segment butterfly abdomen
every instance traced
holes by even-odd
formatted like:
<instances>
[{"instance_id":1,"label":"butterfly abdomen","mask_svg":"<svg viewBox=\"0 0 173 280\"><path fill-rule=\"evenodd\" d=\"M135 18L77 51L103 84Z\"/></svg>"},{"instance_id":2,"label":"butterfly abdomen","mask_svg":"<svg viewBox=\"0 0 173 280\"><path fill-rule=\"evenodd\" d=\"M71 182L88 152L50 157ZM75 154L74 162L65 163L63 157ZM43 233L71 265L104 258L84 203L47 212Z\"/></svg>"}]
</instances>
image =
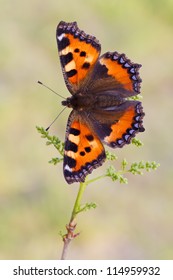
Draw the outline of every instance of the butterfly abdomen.
<instances>
[{"instance_id":1,"label":"butterfly abdomen","mask_svg":"<svg viewBox=\"0 0 173 280\"><path fill-rule=\"evenodd\" d=\"M117 98L117 96L111 92L106 92L106 91L102 93L99 93L96 97L96 104L95 109L104 109L109 108L111 107L120 105L125 100L121 98Z\"/></svg>"}]
</instances>

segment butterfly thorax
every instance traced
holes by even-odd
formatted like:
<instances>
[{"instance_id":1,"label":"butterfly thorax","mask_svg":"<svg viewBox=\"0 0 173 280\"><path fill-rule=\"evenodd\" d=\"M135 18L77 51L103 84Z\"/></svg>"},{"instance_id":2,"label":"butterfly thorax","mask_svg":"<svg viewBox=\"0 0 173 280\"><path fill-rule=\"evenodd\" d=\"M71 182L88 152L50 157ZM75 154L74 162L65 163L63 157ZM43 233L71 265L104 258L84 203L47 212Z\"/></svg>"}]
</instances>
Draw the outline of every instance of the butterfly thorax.
<instances>
[{"instance_id":1,"label":"butterfly thorax","mask_svg":"<svg viewBox=\"0 0 173 280\"><path fill-rule=\"evenodd\" d=\"M62 105L73 109L79 111L86 110L84 111L91 110L108 108L113 106L117 106L123 103L124 100L119 98L118 98L114 95L109 94L101 93L95 95L87 94L89 95L79 93L78 94L71 96L73 97L69 97L64 101L62 101Z\"/></svg>"}]
</instances>

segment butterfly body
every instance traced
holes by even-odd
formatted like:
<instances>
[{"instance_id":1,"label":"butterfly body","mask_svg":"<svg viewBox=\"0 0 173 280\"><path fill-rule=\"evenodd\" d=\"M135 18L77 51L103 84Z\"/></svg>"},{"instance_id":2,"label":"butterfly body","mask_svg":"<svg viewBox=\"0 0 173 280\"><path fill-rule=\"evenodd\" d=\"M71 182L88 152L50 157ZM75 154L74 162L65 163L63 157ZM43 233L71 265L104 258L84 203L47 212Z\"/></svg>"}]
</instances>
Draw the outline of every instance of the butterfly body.
<instances>
[{"instance_id":1,"label":"butterfly body","mask_svg":"<svg viewBox=\"0 0 173 280\"><path fill-rule=\"evenodd\" d=\"M92 95L88 95L80 93L72 96L73 97L68 98L64 101L62 101L62 105L72 108L79 111L85 110L83 111L102 110L109 110L112 106L116 106L120 105L123 101L123 99L119 99L111 94L112 93L105 92L107 93Z\"/></svg>"},{"instance_id":2,"label":"butterfly body","mask_svg":"<svg viewBox=\"0 0 173 280\"><path fill-rule=\"evenodd\" d=\"M141 102L137 101L127 100L132 96L139 94L141 80L139 76L139 69L142 65L133 63L123 54L115 52L108 52L100 56L101 46L98 40L93 36L87 34L79 29L76 22L70 23L60 22L57 28L57 40L60 60L64 77L67 87L72 95L62 102L62 105L73 109L69 117L66 130L64 160L64 175L66 180L69 184L75 182L84 182L86 176L96 168L103 164L106 157L103 143L113 148L120 147L120 148L129 143L136 133L144 131L142 122L144 114Z\"/></svg>"}]
</instances>

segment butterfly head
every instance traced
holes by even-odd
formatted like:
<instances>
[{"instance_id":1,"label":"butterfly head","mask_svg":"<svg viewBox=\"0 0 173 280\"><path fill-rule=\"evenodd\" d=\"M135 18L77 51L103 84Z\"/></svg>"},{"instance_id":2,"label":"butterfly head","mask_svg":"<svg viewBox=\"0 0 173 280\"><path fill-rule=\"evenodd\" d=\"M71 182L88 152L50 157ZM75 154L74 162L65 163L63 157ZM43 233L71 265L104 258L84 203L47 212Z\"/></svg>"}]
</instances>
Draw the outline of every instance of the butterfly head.
<instances>
[{"instance_id":1,"label":"butterfly head","mask_svg":"<svg viewBox=\"0 0 173 280\"><path fill-rule=\"evenodd\" d=\"M80 103L82 103L78 100L80 99L78 95L74 95L70 97L69 97L65 100L62 101L62 105L68 107L68 108L72 108L76 110L81 110L80 106L81 107Z\"/></svg>"},{"instance_id":2,"label":"butterfly head","mask_svg":"<svg viewBox=\"0 0 173 280\"><path fill-rule=\"evenodd\" d=\"M64 106L71 108L73 107L72 104L71 99L69 96L67 99L62 101L61 104Z\"/></svg>"},{"instance_id":3,"label":"butterfly head","mask_svg":"<svg viewBox=\"0 0 173 280\"><path fill-rule=\"evenodd\" d=\"M63 106L67 106L69 108L73 108L75 110L80 111L87 110L91 110L91 109L93 106L94 101L92 96L89 98L87 98L83 95L85 94L77 93L76 94L72 96L67 98L67 99L62 101L62 104Z\"/></svg>"}]
</instances>

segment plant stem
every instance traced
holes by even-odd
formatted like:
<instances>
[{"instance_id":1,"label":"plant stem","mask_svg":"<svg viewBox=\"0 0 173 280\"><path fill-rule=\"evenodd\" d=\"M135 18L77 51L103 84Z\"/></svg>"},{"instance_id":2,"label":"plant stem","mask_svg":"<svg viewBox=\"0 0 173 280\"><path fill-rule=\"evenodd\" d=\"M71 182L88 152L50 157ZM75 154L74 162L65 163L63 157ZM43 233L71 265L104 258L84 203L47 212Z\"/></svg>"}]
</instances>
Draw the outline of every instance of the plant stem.
<instances>
[{"instance_id":1,"label":"plant stem","mask_svg":"<svg viewBox=\"0 0 173 280\"><path fill-rule=\"evenodd\" d=\"M75 203L73 209L71 217L70 222L74 221L74 220L80 209L82 197L84 192L87 185L85 181L84 183L80 183L79 191L78 192Z\"/></svg>"},{"instance_id":2,"label":"plant stem","mask_svg":"<svg viewBox=\"0 0 173 280\"><path fill-rule=\"evenodd\" d=\"M61 257L61 260L65 260L66 258L67 253L69 245L72 239L73 240L77 235L78 237L79 233L74 234L74 231L76 227L76 222L74 221L77 215L80 211L82 197L84 192L87 185L87 183L83 182L85 183L80 183L79 189L78 192L74 206L72 212L69 224L66 226L67 232L64 236L63 239L64 244Z\"/></svg>"},{"instance_id":3,"label":"plant stem","mask_svg":"<svg viewBox=\"0 0 173 280\"><path fill-rule=\"evenodd\" d=\"M62 251L61 260L65 260L67 255L68 246L71 240L69 239L66 241L64 241L63 250Z\"/></svg>"}]
</instances>

